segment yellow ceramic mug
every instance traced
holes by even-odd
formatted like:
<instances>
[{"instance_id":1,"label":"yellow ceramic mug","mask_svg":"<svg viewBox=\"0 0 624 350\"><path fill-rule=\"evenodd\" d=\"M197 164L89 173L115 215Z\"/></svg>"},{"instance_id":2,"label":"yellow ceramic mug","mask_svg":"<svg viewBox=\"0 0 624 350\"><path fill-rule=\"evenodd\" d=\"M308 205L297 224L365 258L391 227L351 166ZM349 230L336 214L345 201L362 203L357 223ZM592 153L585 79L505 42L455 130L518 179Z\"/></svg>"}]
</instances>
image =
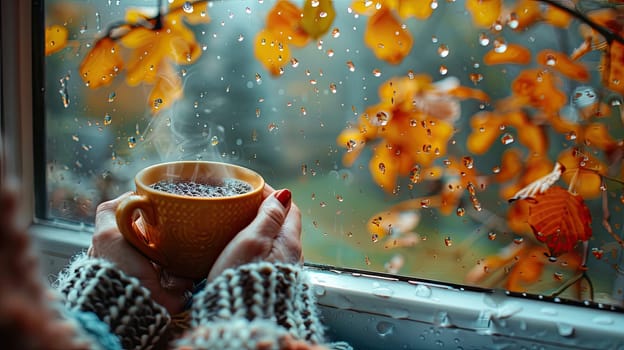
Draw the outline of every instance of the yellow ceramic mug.
<instances>
[{"instance_id":1,"label":"yellow ceramic mug","mask_svg":"<svg viewBox=\"0 0 624 350\"><path fill-rule=\"evenodd\" d=\"M254 171L240 166L225 163L201 161L180 161L153 165L142 170L135 176L136 192L125 199L118 207L116 213L117 224L122 234L129 242L146 256L174 275L192 278L205 278L219 255L230 240L253 220L261 203L264 184L264 179ZM252 186L251 192L223 197L199 197L180 195L154 189L150 186L162 180L171 181L193 181L197 183L211 183L228 178L241 180ZM141 215L135 220L137 209Z\"/></svg>"}]
</instances>

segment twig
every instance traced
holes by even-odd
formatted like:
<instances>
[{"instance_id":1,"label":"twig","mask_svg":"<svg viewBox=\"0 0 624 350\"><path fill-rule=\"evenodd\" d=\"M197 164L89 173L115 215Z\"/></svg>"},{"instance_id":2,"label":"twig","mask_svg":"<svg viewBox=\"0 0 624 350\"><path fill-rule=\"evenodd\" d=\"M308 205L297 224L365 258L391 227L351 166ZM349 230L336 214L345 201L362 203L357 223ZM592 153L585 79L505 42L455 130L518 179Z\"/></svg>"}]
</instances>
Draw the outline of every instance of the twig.
<instances>
[{"instance_id":1,"label":"twig","mask_svg":"<svg viewBox=\"0 0 624 350\"><path fill-rule=\"evenodd\" d=\"M617 33L615 33L604 27L592 21L589 17L578 11L562 4L557 1L553 0L536 0L557 8L567 13L583 22L602 35L609 44L616 41L624 45L624 38Z\"/></svg>"}]
</instances>

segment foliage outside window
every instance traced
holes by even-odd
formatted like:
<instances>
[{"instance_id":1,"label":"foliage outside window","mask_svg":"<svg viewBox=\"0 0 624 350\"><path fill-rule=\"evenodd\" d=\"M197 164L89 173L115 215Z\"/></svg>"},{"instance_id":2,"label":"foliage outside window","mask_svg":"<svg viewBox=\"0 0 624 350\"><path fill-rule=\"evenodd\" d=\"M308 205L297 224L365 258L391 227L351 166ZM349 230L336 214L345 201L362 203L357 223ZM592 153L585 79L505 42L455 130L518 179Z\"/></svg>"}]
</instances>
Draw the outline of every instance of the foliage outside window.
<instances>
[{"instance_id":1,"label":"foliage outside window","mask_svg":"<svg viewBox=\"0 0 624 350\"><path fill-rule=\"evenodd\" d=\"M45 5L47 219L91 224L96 204L133 188L132 177L141 167L158 162L182 159L217 160L245 165L261 172L274 187L290 187L304 214L304 248L307 261L366 270L612 305L621 305L624 295L615 282L622 277L623 248L624 156L622 97L624 90L624 8L619 3L603 1L461 0L332 1L328 0L234 1L85 1L49 0Z\"/></svg>"}]
</instances>

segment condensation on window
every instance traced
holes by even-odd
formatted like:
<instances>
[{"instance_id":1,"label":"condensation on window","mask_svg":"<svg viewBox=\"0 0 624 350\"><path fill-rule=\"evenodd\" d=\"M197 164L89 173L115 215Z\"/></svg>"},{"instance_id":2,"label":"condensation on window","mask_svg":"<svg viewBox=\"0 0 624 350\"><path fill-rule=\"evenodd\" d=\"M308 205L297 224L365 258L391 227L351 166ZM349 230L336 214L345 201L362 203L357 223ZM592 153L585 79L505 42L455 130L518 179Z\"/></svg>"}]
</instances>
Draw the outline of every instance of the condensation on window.
<instances>
[{"instance_id":1,"label":"condensation on window","mask_svg":"<svg viewBox=\"0 0 624 350\"><path fill-rule=\"evenodd\" d=\"M623 133L622 8L605 2L574 1L568 10L555 1L327 1L163 1L85 1L48 0L45 4L45 98L48 219L91 224L97 204L134 188L133 176L146 165L173 160L215 160L243 165L260 172L274 188L290 188L303 214L304 255L309 262L576 300L603 305L621 305L623 299Z\"/></svg>"}]
</instances>

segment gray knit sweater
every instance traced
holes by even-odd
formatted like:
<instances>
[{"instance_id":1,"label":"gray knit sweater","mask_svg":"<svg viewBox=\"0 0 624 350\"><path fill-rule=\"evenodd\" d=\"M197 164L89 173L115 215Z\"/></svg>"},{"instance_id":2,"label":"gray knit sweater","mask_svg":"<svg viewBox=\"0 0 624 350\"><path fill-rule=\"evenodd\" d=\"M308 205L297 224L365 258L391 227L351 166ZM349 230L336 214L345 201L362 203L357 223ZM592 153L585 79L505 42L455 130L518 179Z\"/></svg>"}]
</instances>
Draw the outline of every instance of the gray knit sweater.
<instances>
[{"instance_id":1,"label":"gray knit sweater","mask_svg":"<svg viewBox=\"0 0 624 350\"><path fill-rule=\"evenodd\" d=\"M190 326L187 332L168 346L180 349L281 349L285 339L302 340L312 344L324 344L325 338L319 314L306 272L298 265L279 263L258 262L227 270L208 284L193 297ZM171 323L171 318L165 309L150 298L150 292L139 284L138 279L127 275L106 260L90 258L83 254L76 258L59 277L55 287L64 297L65 305L69 310L95 313L119 339L124 349L151 349L161 342ZM324 345L336 349L351 349L345 342Z\"/></svg>"}]
</instances>

